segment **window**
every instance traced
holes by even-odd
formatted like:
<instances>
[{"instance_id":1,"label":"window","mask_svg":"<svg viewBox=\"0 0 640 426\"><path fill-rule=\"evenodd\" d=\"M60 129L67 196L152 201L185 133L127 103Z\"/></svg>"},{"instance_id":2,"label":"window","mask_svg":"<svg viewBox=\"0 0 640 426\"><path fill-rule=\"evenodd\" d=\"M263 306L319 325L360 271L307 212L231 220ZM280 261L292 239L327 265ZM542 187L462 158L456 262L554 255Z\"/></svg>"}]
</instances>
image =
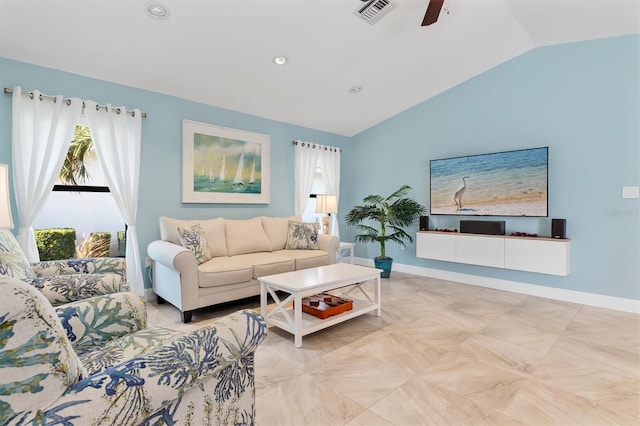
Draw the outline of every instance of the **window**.
<instances>
[{"instance_id":1,"label":"window","mask_svg":"<svg viewBox=\"0 0 640 426\"><path fill-rule=\"evenodd\" d=\"M322 222L322 213L315 213L316 201L316 194L322 194L326 193L325 188L324 182L322 176L322 171L319 162L316 166L311 193L309 200L305 209L302 215L302 220L305 222Z\"/></svg>"},{"instance_id":2,"label":"window","mask_svg":"<svg viewBox=\"0 0 640 426\"><path fill-rule=\"evenodd\" d=\"M76 155L70 155L65 164L74 163L72 169L84 168L85 173L75 174L63 165L61 174L66 180L59 179L52 192L34 222L34 229L61 228L72 228L76 230L76 245L80 244L84 236L92 232L109 232L111 236L111 246L110 255L114 256L119 255L117 235L119 231L125 231L125 223L109 189L103 172L99 164L96 152L91 141L88 127L80 123L76 128L74 140L70 142L70 148L73 147Z\"/></svg>"}]
</instances>

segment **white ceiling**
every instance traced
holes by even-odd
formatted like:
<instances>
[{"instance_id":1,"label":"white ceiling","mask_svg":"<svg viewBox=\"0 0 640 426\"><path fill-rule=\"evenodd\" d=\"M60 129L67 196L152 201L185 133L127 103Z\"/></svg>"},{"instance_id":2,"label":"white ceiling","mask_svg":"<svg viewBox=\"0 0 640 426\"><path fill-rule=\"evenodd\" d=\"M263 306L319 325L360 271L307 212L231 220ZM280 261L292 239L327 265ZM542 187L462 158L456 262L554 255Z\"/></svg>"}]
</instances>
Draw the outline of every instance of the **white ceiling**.
<instances>
[{"instance_id":1,"label":"white ceiling","mask_svg":"<svg viewBox=\"0 0 640 426\"><path fill-rule=\"evenodd\" d=\"M429 0L391 0L397 5L373 26L352 13L365 4L358 0L158 0L171 11L168 20L157 20L145 15L145 0L0 0L0 56L157 92L301 126L351 136L526 51L539 46L640 32L640 0L447 0L438 22L430 27L420 27ZM286 66L273 65L272 58L284 54L291 59ZM364 89L354 96L347 91L356 84ZM99 101L118 103L117 98Z\"/></svg>"}]
</instances>

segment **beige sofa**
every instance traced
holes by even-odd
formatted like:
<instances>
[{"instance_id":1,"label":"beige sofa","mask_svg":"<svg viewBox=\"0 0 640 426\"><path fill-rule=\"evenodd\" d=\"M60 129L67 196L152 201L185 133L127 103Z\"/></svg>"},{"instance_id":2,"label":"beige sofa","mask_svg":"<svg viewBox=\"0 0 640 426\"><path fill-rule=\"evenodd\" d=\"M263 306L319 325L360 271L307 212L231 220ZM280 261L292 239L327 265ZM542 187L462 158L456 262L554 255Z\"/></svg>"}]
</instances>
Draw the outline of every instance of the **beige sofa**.
<instances>
[{"instance_id":1,"label":"beige sofa","mask_svg":"<svg viewBox=\"0 0 640 426\"><path fill-rule=\"evenodd\" d=\"M263 217L241 220L234 220L221 218L202 220L184 220L160 217L160 239L149 244L148 255L152 262L152 277L153 289L160 303L166 301L179 308L182 314L182 321L186 323L191 321L193 310L229 301L260 295L259 277L335 263L339 241L338 237L317 233L318 250L285 250L289 231L289 222L301 222L301 216L277 217ZM180 245L178 227L192 227L198 224L207 241L211 258L199 265L193 252Z\"/></svg>"}]
</instances>

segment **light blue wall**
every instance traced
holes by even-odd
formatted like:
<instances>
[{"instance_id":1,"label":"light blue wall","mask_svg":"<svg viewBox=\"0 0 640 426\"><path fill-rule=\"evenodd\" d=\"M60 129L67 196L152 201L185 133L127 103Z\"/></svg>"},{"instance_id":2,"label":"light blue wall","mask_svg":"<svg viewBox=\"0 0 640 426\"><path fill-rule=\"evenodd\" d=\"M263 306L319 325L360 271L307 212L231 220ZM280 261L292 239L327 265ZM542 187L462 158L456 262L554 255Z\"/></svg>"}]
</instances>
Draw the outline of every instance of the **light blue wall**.
<instances>
[{"instance_id":1,"label":"light blue wall","mask_svg":"<svg viewBox=\"0 0 640 426\"><path fill-rule=\"evenodd\" d=\"M164 216L183 218L208 218L216 217L247 218L261 215L272 216L292 215L294 211L294 155L292 141L298 139L313 141L321 144L342 147L347 143L348 138L205 105L173 97L6 59L0 57L0 86L12 88L18 85L25 90L37 89L46 94L61 94L67 97L75 97L140 109L148 114L147 118L142 120L142 143L138 221L138 235L142 257L146 256L146 246L159 237L158 218ZM182 141L181 128L183 119L208 123L270 135L271 185L271 204L181 204ZM11 95L1 95L0 100L0 162L11 164Z\"/></svg>"},{"instance_id":2,"label":"light blue wall","mask_svg":"<svg viewBox=\"0 0 640 426\"><path fill-rule=\"evenodd\" d=\"M542 146L550 146L549 217L566 218L571 245L571 274L566 278L417 259L413 245L403 250L392 244L386 251L400 263L640 300L640 201L621 198L621 186L640 185L640 67L640 35L629 36L540 48L522 55L351 138L344 137L280 123L159 94L0 58L0 87L21 86L28 89L139 108L150 115L143 122L143 136L138 229L142 254L149 242L158 237L157 218L162 215L187 218L224 216L242 218L258 215L284 215L293 212L293 152L290 141L297 138L343 147L340 217L370 193L387 194L406 182L414 187L413 197L428 206L429 159ZM271 203L267 205L206 205L181 203L181 122L183 118L267 134L271 136ZM0 96L0 162L11 162L11 96ZM523 231L550 235L550 218L507 218L507 231ZM377 247L357 245L356 257L375 257ZM457 226L458 217L431 217L439 227ZM349 240L354 230L341 225L342 240Z\"/></svg>"},{"instance_id":3,"label":"light blue wall","mask_svg":"<svg viewBox=\"0 0 640 426\"><path fill-rule=\"evenodd\" d=\"M621 199L622 186L640 185L640 36L634 35L540 48L520 56L355 136L350 141L348 154L357 159L351 168L343 171L342 182L352 182L345 205L361 203L361 198L371 193L388 194L406 182L413 187L412 195L422 204L429 205L429 160L455 156L543 146L549 146L549 218L506 218L507 232L522 231L550 236L550 218L567 218L567 234L571 241L571 273L567 278L426 260L415 258L415 245L402 251L395 244L386 252L400 263L632 299L640 299L640 204L638 199ZM432 226L458 228L458 217L431 216ZM377 245L356 247L356 257L374 257L377 253ZM354 229L343 229L343 234L354 235Z\"/></svg>"}]
</instances>

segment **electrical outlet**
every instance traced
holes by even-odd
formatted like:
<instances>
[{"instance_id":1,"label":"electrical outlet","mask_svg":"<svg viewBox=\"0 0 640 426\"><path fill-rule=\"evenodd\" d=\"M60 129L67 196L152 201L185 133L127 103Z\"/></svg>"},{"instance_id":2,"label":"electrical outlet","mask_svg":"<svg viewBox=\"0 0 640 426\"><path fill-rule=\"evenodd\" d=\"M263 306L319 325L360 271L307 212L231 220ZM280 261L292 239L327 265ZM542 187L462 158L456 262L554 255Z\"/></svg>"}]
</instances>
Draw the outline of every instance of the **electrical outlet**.
<instances>
[{"instance_id":1,"label":"electrical outlet","mask_svg":"<svg viewBox=\"0 0 640 426\"><path fill-rule=\"evenodd\" d=\"M636 186L626 186L622 187L622 198L625 199L635 199L640 197L640 187Z\"/></svg>"}]
</instances>

